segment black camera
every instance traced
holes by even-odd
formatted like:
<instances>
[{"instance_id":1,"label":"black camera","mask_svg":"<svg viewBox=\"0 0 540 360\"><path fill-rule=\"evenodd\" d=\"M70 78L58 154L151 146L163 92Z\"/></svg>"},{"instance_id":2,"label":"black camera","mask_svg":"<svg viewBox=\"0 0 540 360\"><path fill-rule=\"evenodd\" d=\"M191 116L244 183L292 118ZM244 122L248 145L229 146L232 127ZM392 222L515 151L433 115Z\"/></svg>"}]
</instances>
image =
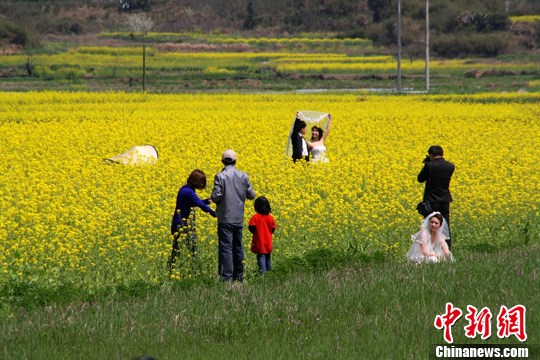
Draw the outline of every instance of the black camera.
<instances>
[{"instance_id":1,"label":"black camera","mask_svg":"<svg viewBox=\"0 0 540 360\"><path fill-rule=\"evenodd\" d=\"M430 160L431 160L429 155L428 155L424 158L423 163L426 164L430 162Z\"/></svg>"}]
</instances>

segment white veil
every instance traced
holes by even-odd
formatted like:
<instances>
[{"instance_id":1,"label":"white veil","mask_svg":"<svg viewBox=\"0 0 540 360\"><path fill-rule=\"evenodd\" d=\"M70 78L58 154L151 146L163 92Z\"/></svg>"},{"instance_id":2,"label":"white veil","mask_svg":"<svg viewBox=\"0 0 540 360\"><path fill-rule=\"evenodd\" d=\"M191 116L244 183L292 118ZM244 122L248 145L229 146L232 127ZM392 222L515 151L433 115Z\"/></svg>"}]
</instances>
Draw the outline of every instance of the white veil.
<instances>
[{"instance_id":1,"label":"white veil","mask_svg":"<svg viewBox=\"0 0 540 360\"><path fill-rule=\"evenodd\" d=\"M412 241L420 242L424 239L428 239L430 236L430 231L429 226L430 220L433 216L437 214L441 215L440 212L433 212L427 216L422 220L421 227L420 231L412 235L411 236ZM442 224L437 233L437 240L441 240L443 241L450 238L449 228L446 219L443 218Z\"/></svg>"}]
</instances>

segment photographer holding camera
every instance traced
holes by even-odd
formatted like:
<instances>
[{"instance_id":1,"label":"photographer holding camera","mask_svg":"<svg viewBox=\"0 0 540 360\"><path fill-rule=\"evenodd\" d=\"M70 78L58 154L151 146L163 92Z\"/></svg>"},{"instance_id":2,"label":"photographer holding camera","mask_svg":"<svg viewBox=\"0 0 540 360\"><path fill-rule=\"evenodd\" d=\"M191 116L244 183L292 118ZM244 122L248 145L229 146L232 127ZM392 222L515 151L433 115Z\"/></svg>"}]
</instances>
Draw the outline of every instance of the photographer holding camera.
<instances>
[{"instance_id":1,"label":"photographer holding camera","mask_svg":"<svg viewBox=\"0 0 540 360\"><path fill-rule=\"evenodd\" d=\"M435 145L428 148L428 156L423 160L424 166L419 174L417 178L420 183L426 182L423 198L424 201L428 201L431 207L432 211L440 212L446 221L449 228L450 224L449 216L450 212L449 209L452 198L449 188L451 178L455 169L454 164L443 159L443 150L441 146ZM451 250L451 241L450 236L446 240L449 250Z\"/></svg>"}]
</instances>

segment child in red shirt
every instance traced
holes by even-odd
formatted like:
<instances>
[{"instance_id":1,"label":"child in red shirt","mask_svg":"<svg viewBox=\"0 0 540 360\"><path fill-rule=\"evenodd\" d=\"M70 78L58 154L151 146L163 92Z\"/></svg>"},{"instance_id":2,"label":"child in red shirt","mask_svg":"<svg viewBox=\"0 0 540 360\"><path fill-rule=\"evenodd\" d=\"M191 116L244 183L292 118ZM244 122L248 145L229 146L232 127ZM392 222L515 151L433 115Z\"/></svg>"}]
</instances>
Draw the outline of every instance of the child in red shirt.
<instances>
[{"instance_id":1,"label":"child in red shirt","mask_svg":"<svg viewBox=\"0 0 540 360\"><path fill-rule=\"evenodd\" d=\"M274 219L271 214L271 208L268 200L265 196L260 196L255 200L254 205L255 210L257 213L249 220L249 231L253 234L251 251L257 255L257 261L259 269L261 273L271 270L272 236L276 228L276 224Z\"/></svg>"}]
</instances>

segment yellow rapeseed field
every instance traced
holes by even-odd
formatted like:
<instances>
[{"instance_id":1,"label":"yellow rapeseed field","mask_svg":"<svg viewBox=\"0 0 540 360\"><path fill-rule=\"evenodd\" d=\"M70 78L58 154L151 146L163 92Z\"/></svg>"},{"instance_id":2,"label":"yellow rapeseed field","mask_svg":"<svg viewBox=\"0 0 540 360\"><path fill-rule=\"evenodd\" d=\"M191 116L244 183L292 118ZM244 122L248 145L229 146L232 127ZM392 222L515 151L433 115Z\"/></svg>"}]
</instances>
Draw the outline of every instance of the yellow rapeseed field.
<instances>
[{"instance_id":1,"label":"yellow rapeseed field","mask_svg":"<svg viewBox=\"0 0 540 360\"><path fill-rule=\"evenodd\" d=\"M257 194L269 197L278 227L274 239L274 264L279 267L280 262L319 248L353 248L363 252L384 251L403 257L420 220L414 209L424 188L415 180L429 145L443 145L446 158L457 166L451 185L454 201L451 210L454 251L459 262L460 249L491 242L512 244L518 235L538 227L540 196L540 110L538 94L492 94L449 96L382 96L359 94L189 94L179 95L68 93L46 92L38 93L0 93L0 288L16 282L55 287L69 282L86 290L138 281L158 283L168 276L165 265L170 247L169 227L177 192L193 169L206 171L209 187L198 194L203 198L209 196L214 175L221 170L220 155L228 147L238 152L238 168L248 173ZM294 164L285 155L285 144L296 110L319 110L333 114L333 126L327 142L329 164ZM217 266L216 220L199 211L199 272L216 277ZM102 159L118 154L135 145L153 144L160 153L156 165L104 165ZM255 269L254 258L249 252L250 233L244 231L248 269ZM177 279L193 275L187 267L180 266L173 276ZM254 212L252 202L246 203L246 222Z\"/></svg>"},{"instance_id":2,"label":"yellow rapeseed field","mask_svg":"<svg viewBox=\"0 0 540 360\"><path fill-rule=\"evenodd\" d=\"M273 69L281 73L323 73L334 74L383 73L394 73L396 68L396 59L389 55L367 56L357 56L338 53L248 52L182 52L166 51L167 47L157 47L147 46L146 51L147 60L146 64L149 74L166 70L185 71L195 74L201 72L220 74ZM35 67L33 76L45 78L67 72L71 78L83 78L91 71L97 77L113 78L123 76L131 76L139 71L141 63L141 47L82 46L62 53L54 54L37 54L30 57L19 54L5 56L0 59L0 67L8 69L30 63ZM524 60L519 62L487 61L468 59L438 60L433 58L430 63L430 69L436 73L456 72L462 74L472 71L492 70L501 73L516 74L522 72L534 72L538 66L535 62ZM424 73L425 64L424 60L406 60L401 63L402 70L411 73Z\"/></svg>"}]
</instances>

